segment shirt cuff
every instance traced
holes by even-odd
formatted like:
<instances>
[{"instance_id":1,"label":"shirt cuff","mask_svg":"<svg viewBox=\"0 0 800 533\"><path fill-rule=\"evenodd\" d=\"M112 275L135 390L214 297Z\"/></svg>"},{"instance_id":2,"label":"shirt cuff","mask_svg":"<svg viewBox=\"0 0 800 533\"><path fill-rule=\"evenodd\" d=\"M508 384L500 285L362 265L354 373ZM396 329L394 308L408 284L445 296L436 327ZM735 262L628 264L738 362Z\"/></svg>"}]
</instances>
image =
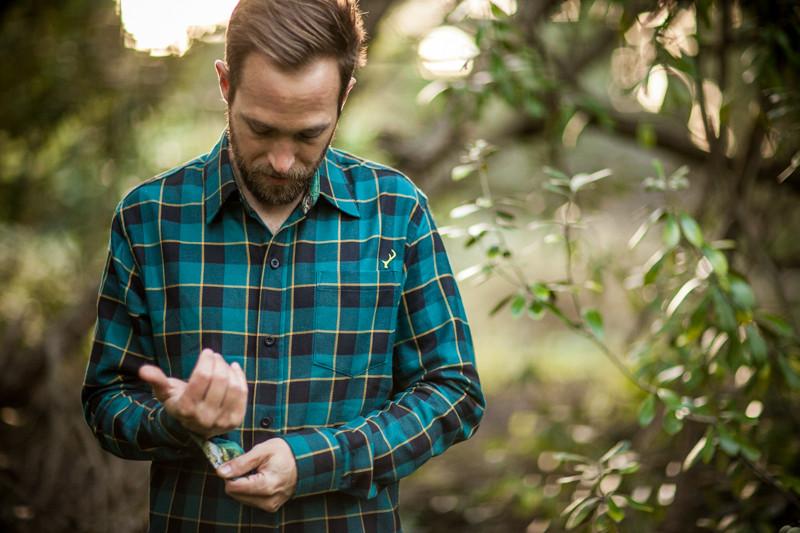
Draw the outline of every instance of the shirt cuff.
<instances>
[{"instance_id":1,"label":"shirt cuff","mask_svg":"<svg viewBox=\"0 0 800 533\"><path fill-rule=\"evenodd\" d=\"M330 428L314 428L291 433L280 437L288 444L295 457L297 472L297 483L294 496L297 497L343 489L343 478L347 468L345 457L337 440Z\"/></svg>"},{"instance_id":2,"label":"shirt cuff","mask_svg":"<svg viewBox=\"0 0 800 533\"><path fill-rule=\"evenodd\" d=\"M191 432L182 426L179 421L167 413L163 405L158 407L158 411L155 418L156 422L156 426L164 439L168 442L178 447L188 446L192 443Z\"/></svg>"}]
</instances>

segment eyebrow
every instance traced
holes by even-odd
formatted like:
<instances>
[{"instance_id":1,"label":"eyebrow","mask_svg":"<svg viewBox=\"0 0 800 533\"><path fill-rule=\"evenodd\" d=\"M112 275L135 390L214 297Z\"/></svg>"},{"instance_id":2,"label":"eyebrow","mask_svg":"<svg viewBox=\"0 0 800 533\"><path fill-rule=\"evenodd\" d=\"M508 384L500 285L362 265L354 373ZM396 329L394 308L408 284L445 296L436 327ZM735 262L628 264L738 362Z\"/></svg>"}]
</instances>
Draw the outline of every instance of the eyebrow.
<instances>
[{"instance_id":1,"label":"eyebrow","mask_svg":"<svg viewBox=\"0 0 800 533\"><path fill-rule=\"evenodd\" d=\"M256 119L247 116L240 112L239 115L248 125L252 130L260 132L283 132L281 129ZM295 131L285 131L285 133L292 135L302 134L303 135L315 135L320 134L326 130L330 126L330 122L328 121L321 124L315 125Z\"/></svg>"}]
</instances>

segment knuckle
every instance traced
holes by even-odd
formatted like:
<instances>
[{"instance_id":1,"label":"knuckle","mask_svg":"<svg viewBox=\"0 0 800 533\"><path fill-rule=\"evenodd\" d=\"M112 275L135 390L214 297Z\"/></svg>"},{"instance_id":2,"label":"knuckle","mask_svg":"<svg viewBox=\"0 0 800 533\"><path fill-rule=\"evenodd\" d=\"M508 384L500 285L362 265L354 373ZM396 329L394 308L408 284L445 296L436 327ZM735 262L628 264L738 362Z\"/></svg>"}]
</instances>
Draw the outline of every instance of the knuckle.
<instances>
[{"instance_id":1,"label":"knuckle","mask_svg":"<svg viewBox=\"0 0 800 533\"><path fill-rule=\"evenodd\" d=\"M217 421L217 425L222 429L226 431L233 429L236 425L232 421L231 417L226 415L222 417Z\"/></svg>"},{"instance_id":2,"label":"knuckle","mask_svg":"<svg viewBox=\"0 0 800 533\"><path fill-rule=\"evenodd\" d=\"M175 406L175 413L178 418L189 419L193 418L194 410L192 406L182 403Z\"/></svg>"},{"instance_id":3,"label":"knuckle","mask_svg":"<svg viewBox=\"0 0 800 533\"><path fill-rule=\"evenodd\" d=\"M201 425L206 428L210 428L214 427L215 423L215 417L207 411L200 411L196 416L196 421Z\"/></svg>"}]
</instances>

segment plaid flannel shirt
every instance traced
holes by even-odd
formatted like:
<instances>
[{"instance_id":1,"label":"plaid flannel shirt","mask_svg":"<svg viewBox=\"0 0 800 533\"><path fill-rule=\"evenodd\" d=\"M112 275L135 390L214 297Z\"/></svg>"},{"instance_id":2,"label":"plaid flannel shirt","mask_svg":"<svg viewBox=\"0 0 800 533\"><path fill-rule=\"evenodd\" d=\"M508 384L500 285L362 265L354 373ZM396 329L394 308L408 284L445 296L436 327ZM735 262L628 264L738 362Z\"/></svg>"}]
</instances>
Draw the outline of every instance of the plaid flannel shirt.
<instances>
[{"instance_id":1,"label":"plaid flannel shirt","mask_svg":"<svg viewBox=\"0 0 800 533\"><path fill-rule=\"evenodd\" d=\"M123 458L152 460L150 487L150 529L156 531L400 531L397 481L452 444L470 437L478 426L484 407L467 320L445 250L421 191L398 172L329 147L307 195L274 236L241 196L230 165L225 133L211 152L135 187L119 203L112 220L109 252L98 299L98 318L82 396L86 418L104 449ZM143 363L157 364L169 375L187 380L203 347L210 347L243 368L250 388L244 425L223 436L247 449L270 438L284 438L296 457L298 481L295 495L274 514L241 504L225 494L223 481L217 477L185 429L165 411L136 373Z\"/></svg>"}]
</instances>

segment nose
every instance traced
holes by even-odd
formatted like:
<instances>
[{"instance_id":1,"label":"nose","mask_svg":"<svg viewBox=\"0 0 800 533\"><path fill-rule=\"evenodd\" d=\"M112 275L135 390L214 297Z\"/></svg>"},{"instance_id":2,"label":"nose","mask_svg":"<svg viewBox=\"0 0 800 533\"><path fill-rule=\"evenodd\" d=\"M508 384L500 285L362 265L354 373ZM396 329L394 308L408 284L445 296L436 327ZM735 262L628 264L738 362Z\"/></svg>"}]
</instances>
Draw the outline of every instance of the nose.
<instances>
[{"instance_id":1,"label":"nose","mask_svg":"<svg viewBox=\"0 0 800 533\"><path fill-rule=\"evenodd\" d=\"M284 141L276 142L268 154L268 161L271 167L278 173L286 173L293 167L295 160L295 151L292 143Z\"/></svg>"}]
</instances>

